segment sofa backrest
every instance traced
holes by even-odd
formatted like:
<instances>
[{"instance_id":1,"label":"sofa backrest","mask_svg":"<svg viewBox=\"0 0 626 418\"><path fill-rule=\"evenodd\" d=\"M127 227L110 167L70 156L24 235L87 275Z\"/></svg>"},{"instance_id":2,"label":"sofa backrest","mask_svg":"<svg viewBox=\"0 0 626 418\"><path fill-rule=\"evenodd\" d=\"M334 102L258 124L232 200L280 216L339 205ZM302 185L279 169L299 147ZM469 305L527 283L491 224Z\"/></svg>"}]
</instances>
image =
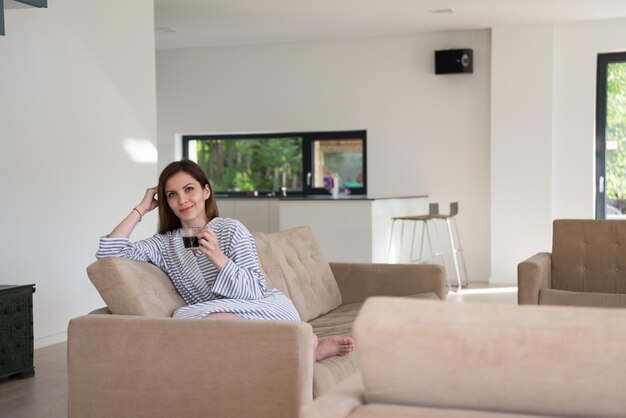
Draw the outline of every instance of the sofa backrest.
<instances>
[{"instance_id":1,"label":"sofa backrest","mask_svg":"<svg viewBox=\"0 0 626 418\"><path fill-rule=\"evenodd\" d=\"M611 417L624 416L626 405L624 386L626 382L626 362L622 361L626 348L626 336L623 331L626 323L626 310L618 309L502 305L482 303L455 304L399 298L375 297L365 302L354 324L355 351L363 378L365 400L369 404L377 403L562 417Z\"/></svg>"},{"instance_id":2,"label":"sofa backrest","mask_svg":"<svg viewBox=\"0 0 626 418\"><path fill-rule=\"evenodd\" d=\"M341 296L335 278L321 249L309 227L299 227L274 233L254 233L261 267L266 277L268 288L276 288L291 298L303 321L309 321L341 305ZM117 257L106 257L91 264L87 269L88 276L113 314L153 316L171 316L176 309L185 305L168 276L159 268L149 263L135 261Z\"/></svg>"},{"instance_id":3,"label":"sofa backrest","mask_svg":"<svg viewBox=\"0 0 626 418\"><path fill-rule=\"evenodd\" d=\"M293 302L303 321L308 321L328 312L341 304L341 297L337 283L330 268L329 264L316 240L310 227L298 227L273 233L265 233L257 232L253 234L256 244L261 266L266 278L268 287L278 289L289 297Z\"/></svg>"},{"instance_id":4,"label":"sofa backrest","mask_svg":"<svg viewBox=\"0 0 626 418\"><path fill-rule=\"evenodd\" d=\"M553 289L581 292L626 293L626 221L622 220L554 220L553 227L552 267L551 277Z\"/></svg>"}]
</instances>

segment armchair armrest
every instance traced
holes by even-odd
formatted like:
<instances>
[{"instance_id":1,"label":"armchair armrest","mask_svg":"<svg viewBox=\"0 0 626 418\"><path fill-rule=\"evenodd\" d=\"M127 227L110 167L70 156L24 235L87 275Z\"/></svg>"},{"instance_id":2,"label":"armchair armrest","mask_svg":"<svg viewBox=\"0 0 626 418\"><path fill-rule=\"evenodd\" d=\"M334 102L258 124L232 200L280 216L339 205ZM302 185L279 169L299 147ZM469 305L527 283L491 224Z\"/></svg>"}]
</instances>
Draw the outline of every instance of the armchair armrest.
<instances>
[{"instance_id":1,"label":"armchair armrest","mask_svg":"<svg viewBox=\"0 0 626 418\"><path fill-rule=\"evenodd\" d=\"M551 253L539 253L518 264L517 270L518 276L518 304L533 304L537 305L539 302L539 294L541 289L551 288Z\"/></svg>"},{"instance_id":2,"label":"armchair armrest","mask_svg":"<svg viewBox=\"0 0 626 418\"><path fill-rule=\"evenodd\" d=\"M419 293L433 292L443 301L445 297L445 272L443 266L432 264L399 264L367 263L344 263L330 262L330 266L338 285L344 304L362 302L369 296L404 296Z\"/></svg>"},{"instance_id":3,"label":"armchair armrest","mask_svg":"<svg viewBox=\"0 0 626 418\"><path fill-rule=\"evenodd\" d=\"M302 405L312 400L313 358L312 331L309 324L293 321L256 321L181 319L93 314L70 320L68 332L69 417L81 418L122 416L127 417L278 417L291 418L297 416Z\"/></svg>"}]
</instances>

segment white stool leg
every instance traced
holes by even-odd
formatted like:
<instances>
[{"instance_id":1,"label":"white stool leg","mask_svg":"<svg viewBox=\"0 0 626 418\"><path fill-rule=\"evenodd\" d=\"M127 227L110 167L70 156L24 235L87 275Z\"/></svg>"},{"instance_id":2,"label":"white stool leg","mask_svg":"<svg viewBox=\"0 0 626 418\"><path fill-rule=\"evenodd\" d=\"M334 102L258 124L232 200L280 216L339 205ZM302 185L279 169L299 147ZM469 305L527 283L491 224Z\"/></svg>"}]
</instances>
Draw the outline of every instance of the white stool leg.
<instances>
[{"instance_id":1,"label":"white stool leg","mask_svg":"<svg viewBox=\"0 0 626 418\"><path fill-rule=\"evenodd\" d=\"M400 230L400 242L398 248L398 254L397 259L398 263L402 263L402 249L404 241L404 235L405 223L402 219L401 221Z\"/></svg>"},{"instance_id":2,"label":"white stool leg","mask_svg":"<svg viewBox=\"0 0 626 418\"><path fill-rule=\"evenodd\" d=\"M448 273L447 258L445 254L445 250L443 248L441 237L437 223L435 219L433 219L432 222L435 228L435 235L437 236L437 240L438 250L435 252L433 252L433 248L431 244L430 248L433 260L433 263L436 257L441 257L442 265L443 265L446 279L446 291L451 291L450 275ZM432 241L429 233L429 243L433 242Z\"/></svg>"},{"instance_id":3,"label":"white stool leg","mask_svg":"<svg viewBox=\"0 0 626 418\"><path fill-rule=\"evenodd\" d=\"M427 233L427 221L419 221L422 222L422 230L420 244L420 260L425 260L424 255L424 240ZM429 246L430 244L430 237L429 239ZM432 249L431 251L431 258L432 256Z\"/></svg>"},{"instance_id":4,"label":"white stool leg","mask_svg":"<svg viewBox=\"0 0 626 418\"><path fill-rule=\"evenodd\" d=\"M465 280L461 279L461 285L463 285L463 281L466 288L469 284L469 280L462 250L460 235L457 222L455 217L451 218L454 222L454 227L456 235L456 240L457 246L455 250L457 254L457 261L460 257L462 269L462 277L463 275Z\"/></svg>"},{"instance_id":5,"label":"white stool leg","mask_svg":"<svg viewBox=\"0 0 626 418\"><path fill-rule=\"evenodd\" d=\"M421 220L411 220L414 222L413 233L411 244L410 262L415 263L424 263L430 260L424 256L425 240L427 233L426 227L427 223L426 221L419 219ZM419 258L413 258L413 254L415 253L414 244L416 239L417 225L418 223L422 223L420 243L420 247ZM430 247L430 237L429 239L429 245ZM431 254L432 256L432 249Z\"/></svg>"},{"instance_id":6,"label":"white stool leg","mask_svg":"<svg viewBox=\"0 0 626 418\"><path fill-rule=\"evenodd\" d=\"M387 254L387 263L391 262L390 261L390 255L393 244L394 232L395 224L397 220L393 218L392 222L390 236L388 249Z\"/></svg>"},{"instance_id":7,"label":"white stool leg","mask_svg":"<svg viewBox=\"0 0 626 418\"><path fill-rule=\"evenodd\" d=\"M411 263L420 261L419 259L415 259L413 258L415 239L417 222L412 220L413 224L413 230L411 238L411 243L409 255L408 259Z\"/></svg>"},{"instance_id":8,"label":"white stool leg","mask_svg":"<svg viewBox=\"0 0 626 418\"><path fill-rule=\"evenodd\" d=\"M462 288L461 278L460 274L458 261L457 256L457 250L455 246L451 226L450 218L446 218L446 223L448 235L450 241L452 257L453 257L453 264L457 280L458 290Z\"/></svg>"}]
</instances>

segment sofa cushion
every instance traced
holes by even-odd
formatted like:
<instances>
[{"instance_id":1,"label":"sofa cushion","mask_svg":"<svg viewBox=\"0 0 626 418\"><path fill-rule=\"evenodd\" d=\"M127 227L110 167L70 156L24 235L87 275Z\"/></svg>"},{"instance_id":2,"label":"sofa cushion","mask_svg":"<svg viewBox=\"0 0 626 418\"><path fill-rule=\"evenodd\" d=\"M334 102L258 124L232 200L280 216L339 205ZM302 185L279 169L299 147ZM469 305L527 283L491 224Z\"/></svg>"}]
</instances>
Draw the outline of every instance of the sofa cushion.
<instances>
[{"instance_id":1,"label":"sofa cushion","mask_svg":"<svg viewBox=\"0 0 626 418\"><path fill-rule=\"evenodd\" d=\"M603 293L581 292L574 292L551 289L541 289L539 297L539 305L546 305L578 306L595 307L626 308L626 294Z\"/></svg>"},{"instance_id":2,"label":"sofa cushion","mask_svg":"<svg viewBox=\"0 0 626 418\"><path fill-rule=\"evenodd\" d=\"M177 308L186 305L177 292L168 276L158 267L149 263L130 260L118 257L105 257L91 264L87 269L88 276L112 314L170 317Z\"/></svg>"},{"instance_id":3,"label":"sofa cushion","mask_svg":"<svg viewBox=\"0 0 626 418\"><path fill-rule=\"evenodd\" d=\"M463 410L444 408L432 408L413 405L373 404L365 404L364 389L361 373L357 372L341 382L323 396L304 406L300 412L300 418L319 418L338 417L361 418L490 418L540 418L536 415L499 413L491 411Z\"/></svg>"},{"instance_id":4,"label":"sofa cushion","mask_svg":"<svg viewBox=\"0 0 626 418\"><path fill-rule=\"evenodd\" d=\"M328 313L312 320L308 322L313 328L313 332L320 338L324 338L333 335L352 335L352 325L363 303L353 303L351 304L342 305ZM407 298L440 301L439 297L433 292L429 292L403 296L403 298Z\"/></svg>"},{"instance_id":5,"label":"sofa cushion","mask_svg":"<svg viewBox=\"0 0 626 418\"><path fill-rule=\"evenodd\" d=\"M463 410L447 408L436 408L413 406L382 404L367 404L350 413L349 418L377 418L381 417L388 418L543 418L555 418L542 415L509 413L504 413L489 411Z\"/></svg>"},{"instance_id":6,"label":"sofa cushion","mask_svg":"<svg viewBox=\"0 0 626 418\"><path fill-rule=\"evenodd\" d=\"M293 302L302 320L307 322L336 308L341 304L341 296L335 279L328 263L310 227L298 227L274 233L268 233L254 232L254 236L260 261L261 267L266 277L268 287L278 289L289 297Z\"/></svg>"},{"instance_id":7,"label":"sofa cushion","mask_svg":"<svg viewBox=\"0 0 626 418\"><path fill-rule=\"evenodd\" d=\"M354 324L355 342L368 403L384 403L568 417L600 417L623 416L626 406L623 385L626 367L622 354L626 351L626 338L623 331L626 320L626 309L612 309L535 306L515 306L481 303L440 303L378 297L367 299Z\"/></svg>"},{"instance_id":8,"label":"sofa cushion","mask_svg":"<svg viewBox=\"0 0 626 418\"><path fill-rule=\"evenodd\" d=\"M358 370L357 355L350 355L348 356L334 356L315 363L314 368L313 393L314 399L325 393L334 386ZM318 338L321 340L332 335L352 335L352 325L363 303L351 303L353 304L342 305L332 311L309 322ZM440 300L438 296L432 292L403 296L407 298L415 298L429 300Z\"/></svg>"},{"instance_id":9,"label":"sofa cushion","mask_svg":"<svg viewBox=\"0 0 626 418\"><path fill-rule=\"evenodd\" d=\"M313 391L313 397L316 398L325 393L339 382L358 370L356 354L345 356L335 356L327 358L314 364ZM334 310L311 321L309 323L313 328L313 332L322 340L333 335L352 335L352 325L363 303L352 303L354 304L343 305Z\"/></svg>"}]
</instances>

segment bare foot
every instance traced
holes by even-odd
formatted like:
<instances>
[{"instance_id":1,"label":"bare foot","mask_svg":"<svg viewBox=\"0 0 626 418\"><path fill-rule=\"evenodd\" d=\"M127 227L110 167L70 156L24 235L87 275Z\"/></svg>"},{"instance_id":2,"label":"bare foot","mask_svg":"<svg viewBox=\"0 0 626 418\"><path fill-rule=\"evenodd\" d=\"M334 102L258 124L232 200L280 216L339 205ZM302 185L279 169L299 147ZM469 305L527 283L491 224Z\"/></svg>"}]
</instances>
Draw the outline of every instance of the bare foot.
<instances>
[{"instance_id":1,"label":"bare foot","mask_svg":"<svg viewBox=\"0 0 626 418\"><path fill-rule=\"evenodd\" d=\"M329 357L336 356L336 355L343 356L350 354L354 349L354 342L352 338L345 336L331 336L321 341L320 341L315 350L315 361L319 361Z\"/></svg>"}]
</instances>

